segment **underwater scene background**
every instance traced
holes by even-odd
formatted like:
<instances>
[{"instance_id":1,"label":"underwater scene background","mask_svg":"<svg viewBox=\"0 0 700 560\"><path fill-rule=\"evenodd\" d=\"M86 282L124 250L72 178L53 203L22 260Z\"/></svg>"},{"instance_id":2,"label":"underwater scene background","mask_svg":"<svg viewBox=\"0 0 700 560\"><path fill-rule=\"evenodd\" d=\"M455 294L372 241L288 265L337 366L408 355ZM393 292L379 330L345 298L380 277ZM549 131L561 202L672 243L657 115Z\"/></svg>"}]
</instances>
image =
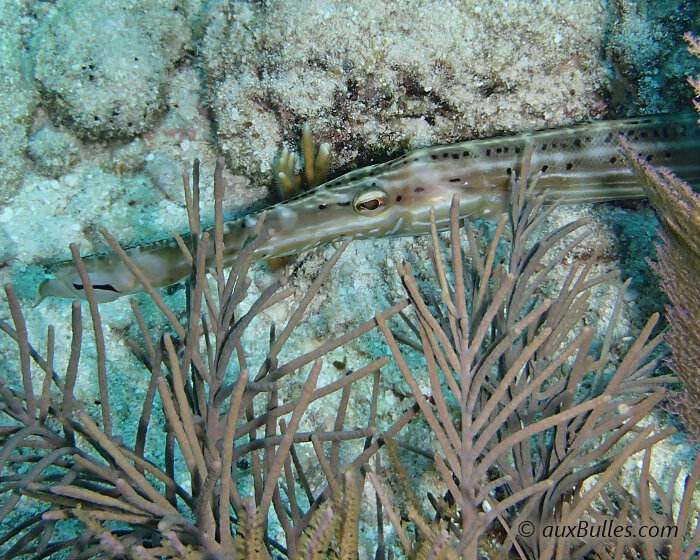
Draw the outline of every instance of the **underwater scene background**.
<instances>
[{"instance_id":1,"label":"underwater scene background","mask_svg":"<svg viewBox=\"0 0 700 560\"><path fill-rule=\"evenodd\" d=\"M271 261L249 262L254 240L234 266L232 280L210 259L212 274L205 278L204 247L217 239L185 238L194 269L187 282L96 306L49 296L32 309L50 266L71 258L71 242L83 256L112 250L98 230L103 226L126 248L204 227L251 214L320 184L307 173L319 161L322 141L331 153L329 179L427 147L596 121L691 110L698 87L698 45L683 33L700 34L700 6L695 2L627 1L342 1L0 0L0 278L7 287L0 302L0 558L697 558L700 488L698 398L700 225L697 195L634 151L610 148L635 167L651 201L541 207L524 154L513 170L508 214L441 234L356 240ZM183 194L183 172L198 195L201 218ZM284 167L282 149L300 156Z\"/></svg>"}]
</instances>

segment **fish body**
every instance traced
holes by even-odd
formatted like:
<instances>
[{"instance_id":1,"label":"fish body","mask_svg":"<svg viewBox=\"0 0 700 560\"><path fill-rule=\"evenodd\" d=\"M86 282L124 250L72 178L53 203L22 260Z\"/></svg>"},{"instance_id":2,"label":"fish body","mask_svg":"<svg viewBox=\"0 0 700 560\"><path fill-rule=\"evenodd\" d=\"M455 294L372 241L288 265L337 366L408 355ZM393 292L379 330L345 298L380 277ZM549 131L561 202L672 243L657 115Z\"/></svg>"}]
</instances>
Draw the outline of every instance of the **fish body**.
<instances>
[{"instance_id":1,"label":"fish body","mask_svg":"<svg viewBox=\"0 0 700 560\"><path fill-rule=\"evenodd\" d=\"M665 165L689 183L700 184L700 137L696 113L661 115L594 123L419 149L391 161L355 170L266 209L264 227L274 232L257 250L254 257L261 260L298 253L323 244L350 237L359 239L429 233L430 227L429 208L435 209L438 228L447 228L450 204L454 194L460 195L460 216L472 218L498 216L507 209L512 174L519 168L524 151L531 144L535 145L530 170L541 173L538 184L551 200L560 199L567 204L641 198L645 196L643 189L618 147L618 135L624 135L641 156L653 165ZM191 267L172 238L133 248L126 252L155 287L171 285L187 275ZM98 301L109 301L142 288L116 254L106 254L83 258ZM57 265L52 272L56 277L45 280L40 287L40 296L84 297L83 287L74 264L67 262ZM261 212L224 222L224 262L230 265L257 225ZM209 264L213 259L213 252L206 257Z\"/></svg>"}]
</instances>

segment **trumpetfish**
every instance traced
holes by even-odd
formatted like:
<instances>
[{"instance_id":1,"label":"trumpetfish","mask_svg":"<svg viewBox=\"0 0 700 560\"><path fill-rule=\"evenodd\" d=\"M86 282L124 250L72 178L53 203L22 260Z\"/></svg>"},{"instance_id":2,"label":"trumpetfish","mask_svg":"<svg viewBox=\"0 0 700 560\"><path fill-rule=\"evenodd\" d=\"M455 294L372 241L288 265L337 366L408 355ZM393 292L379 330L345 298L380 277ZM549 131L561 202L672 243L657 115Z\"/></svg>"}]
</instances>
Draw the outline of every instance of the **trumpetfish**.
<instances>
[{"instance_id":1,"label":"trumpetfish","mask_svg":"<svg viewBox=\"0 0 700 560\"><path fill-rule=\"evenodd\" d=\"M356 239L422 234L430 231L429 209L434 207L438 229L446 229L453 194L459 193L460 216L471 219L496 217L507 210L511 180L527 147L532 143L534 147L530 169L540 174L538 188L547 194L547 201L562 199L562 203L583 203L642 198L646 194L618 146L618 136L623 135L647 162L668 167L684 180L698 184L700 177L700 136L695 113L674 115L658 115L593 123L418 149L388 162L357 169L266 209L264 227L274 231L256 251L254 257L263 260L299 253L320 245L350 237ZM189 273L190 266L173 238L127 249L127 253L155 288L178 282ZM87 256L83 260L98 301L110 301L141 289L140 284L115 253ZM54 277L45 279L39 289L40 300L48 296L84 298L85 292L75 264L71 261L57 264L51 271ZM254 213L224 223L224 265L230 265L260 220L261 213ZM207 257L207 266L213 261L213 249Z\"/></svg>"}]
</instances>

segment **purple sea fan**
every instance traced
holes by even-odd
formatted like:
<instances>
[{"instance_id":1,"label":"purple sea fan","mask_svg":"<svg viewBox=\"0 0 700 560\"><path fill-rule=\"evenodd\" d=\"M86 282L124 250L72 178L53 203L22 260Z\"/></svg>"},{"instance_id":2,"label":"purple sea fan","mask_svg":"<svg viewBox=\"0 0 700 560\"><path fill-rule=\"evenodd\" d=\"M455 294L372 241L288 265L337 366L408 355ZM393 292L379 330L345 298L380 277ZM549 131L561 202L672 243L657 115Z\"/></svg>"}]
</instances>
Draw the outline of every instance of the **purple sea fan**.
<instances>
[{"instance_id":1,"label":"purple sea fan","mask_svg":"<svg viewBox=\"0 0 700 560\"><path fill-rule=\"evenodd\" d=\"M677 408L685 423L694 442L700 442L700 378L697 374L697 365L700 360L700 288L696 280L700 275L700 198L687 183L681 180L666 168L654 168L637 154L626 139L620 138L621 146L642 179L645 190L662 223L662 229L659 233L662 242L657 245L658 263L649 263L660 278L662 287L668 296L670 302L666 307L669 329L665 336L672 351L667 363L684 383L684 390L677 403ZM689 51L700 58L700 40L686 32L685 37L690 44ZM696 95L700 95L700 77L688 77L689 83L694 87ZM700 104L696 98L693 103L700 113Z\"/></svg>"}]
</instances>

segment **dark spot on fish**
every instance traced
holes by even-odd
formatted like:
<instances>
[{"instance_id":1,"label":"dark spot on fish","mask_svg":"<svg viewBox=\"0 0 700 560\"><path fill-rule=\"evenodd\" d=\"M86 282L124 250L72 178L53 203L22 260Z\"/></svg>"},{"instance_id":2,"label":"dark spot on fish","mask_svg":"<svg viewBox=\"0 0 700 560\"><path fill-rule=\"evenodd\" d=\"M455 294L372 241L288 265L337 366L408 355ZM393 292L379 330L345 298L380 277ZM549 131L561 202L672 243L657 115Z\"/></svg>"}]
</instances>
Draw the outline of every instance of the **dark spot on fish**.
<instances>
[{"instance_id":1,"label":"dark spot on fish","mask_svg":"<svg viewBox=\"0 0 700 560\"><path fill-rule=\"evenodd\" d=\"M508 153L509 149L509 147L505 146L503 149L504 154L505 153Z\"/></svg>"},{"instance_id":2,"label":"dark spot on fish","mask_svg":"<svg viewBox=\"0 0 700 560\"><path fill-rule=\"evenodd\" d=\"M449 153L446 152L442 154L443 159L444 158L448 158L449 157Z\"/></svg>"},{"instance_id":3,"label":"dark spot on fish","mask_svg":"<svg viewBox=\"0 0 700 560\"><path fill-rule=\"evenodd\" d=\"M610 143L612 139L612 135L613 134L609 133L608 134L604 140L605 143Z\"/></svg>"},{"instance_id":4,"label":"dark spot on fish","mask_svg":"<svg viewBox=\"0 0 700 560\"><path fill-rule=\"evenodd\" d=\"M541 170L543 173L546 172L549 166L547 165L543 165L541 169Z\"/></svg>"},{"instance_id":5,"label":"dark spot on fish","mask_svg":"<svg viewBox=\"0 0 700 560\"><path fill-rule=\"evenodd\" d=\"M465 151L462 153L462 157L466 158L467 157L470 155L469 151Z\"/></svg>"},{"instance_id":6,"label":"dark spot on fish","mask_svg":"<svg viewBox=\"0 0 700 560\"><path fill-rule=\"evenodd\" d=\"M509 177L512 173L512 170L509 166L506 170L506 173Z\"/></svg>"},{"instance_id":7,"label":"dark spot on fish","mask_svg":"<svg viewBox=\"0 0 700 560\"><path fill-rule=\"evenodd\" d=\"M400 202L402 199L402 195L397 195L396 198L396 202Z\"/></svg>"},{"instance_id":8,"label":"dark spot on fish","mask_svg":"<svg viewBox=\"0 0 700 560\"><path fill-rule=\"evenodd\" d=\"M576 147L581 147L581 143L580 139L576 138L578 139L574 139L573 144Z\"/></svg>"},{"instance_id":9,"label":"dark spot on fish","mask_svg":"<svg viewBox=\"0 0 700 560\"><path fill-rule=\"evenodd\" d=\"M542 151L546 151L547 147L547 146L546 142L545 144L542 144L541 149Z\"/></svg>"},{"instance_id":10,"label":"dark spot on fish","mask_svg":"<svg viewBox=\"0 0 700 560\"><path fill-rule=\"evenodd\" d=\"M610 163L612 164L616 163L617 159L616 156L612 156L609 160Z\"/></svg>"},{"instance_id":11,"label":"dark spot on fish","mask_svg":"<svg viewBox=\"0 0 700 560\"><path fill-rule=\"evenodd\" d=\"M486 152L485 153L488 158L491 154L491 149L486 149Z\"/></svg>"},{"instance_id":12,"label":"dark spot on fish","mask_svg":"<svg viewBox=\"0 0 700 560\"><path fill-rule=\"evenodd\" d=\"M423 192L424 190L424 188L422 187L418 187L416 188L415 188L414 192Z\"/></svg>"},{"instance_id":13,"label":"dark spot on fish","mask_svg":"<svg viewBox=\"0 0 700 560\"><path fill-rule=\"evenodd\" d=\"M571 170L573 166L574 165L570 162L569 161L566 165L566 169L569 170Z\"/></svg>"},{"instance_id":14,"label":"dark spot on fish","mask_svg":"<svg viewBox=\"0 0 700 560\"><path fill-rule=\"evenodd\" d=\"M431 154L431 159L435 160L439 158L438 157L436 154Z\"/></svg>"},{"instance_id":15,"label":"dark spot on fish","mask_svg":"<svg viewBox=\"0 0 700 560\"><path fill-rule=\"evenodd\" d=\"M516 154L520 153L520 147L515 146L517 147L514 148L514 150Z\"/></svg>"},{"instance_id":16,"label":"dark spot on fish","mask_svg":"<svg viewBox=\"0 0 700 560\"><path fill-rule=\"evenodd\" d=\"M670 158L671 156L671 152L667 151L664 154L664 155L666 158Z\"/></svg>"},{"instance_id":17,"label":"dark spot on fish","mask_svg":"<svg viewBox=\"0 0 700 560\"><path fill-rule=\"evenodd\" d=\"M585 142L590 143L592 139L591 138L590 136L586 136L585 138Z\"/></svg>"},{"instance_id":18,"label":"dark spot on fish","mask_svg":"<svg viewBox=\"0 0 700 560\"><path fill-rule=\"evenodd\" d=\"M460 182L461 182L461 179L458 177L456 178L449 179L449 182L453 183Z\"/></svg>"},{"instance_id":19,"label":"dark spot on fish","mask_svg":"<svg viewBox=\"0 0 700 560\"><path fill-rule=\"evenodd\" d=\"M320 209L318 210L322 210L326 208L327 207L327 203L321 203L323 204L319 204L318 208Z\"/></svg>"},{"instance_id":20,"label":"dark spot on fish","mask_svg":"<svg viewBox=\"0 0 700 560\"><path fill-rule=\"evenodd\" d=\"M647 163L651 162L653 158L653 154L649 154L648 156L647 154L646 161Z\"/></svg>"},{"instance_id":21,"label":"dark spot on fish","mask_svg":"<svg viewBox=\"0 0 700 560\"><path fill-rule=\"evenodd\" d=\"M109 284L93 284L93 288L97 290L112 291L110 292L119 293L119 291L113 286ZM79 291L84 289L84 285L79 283L73 283L74 288Z\"/></svg>"},{"instance_id":22,"label":"dark spot on fish","mask_svg":"<svg viewBox=\"0 0 700 560\"><path fill-rule=\"evenodd\" d=\"M502 153L502 148L497 148L496 151L498 154Z\"/></svg>"},{"instance_id":23,"label":"dark spot on fish","mask_svg":"<svg viewBox=\"0 0 700 560\"><path fill-rule=\"evenodd\" d=\"M453 159L459 159L459 154L457 153L453 153L452 156Z\"/></svg>"}]
</instances>

